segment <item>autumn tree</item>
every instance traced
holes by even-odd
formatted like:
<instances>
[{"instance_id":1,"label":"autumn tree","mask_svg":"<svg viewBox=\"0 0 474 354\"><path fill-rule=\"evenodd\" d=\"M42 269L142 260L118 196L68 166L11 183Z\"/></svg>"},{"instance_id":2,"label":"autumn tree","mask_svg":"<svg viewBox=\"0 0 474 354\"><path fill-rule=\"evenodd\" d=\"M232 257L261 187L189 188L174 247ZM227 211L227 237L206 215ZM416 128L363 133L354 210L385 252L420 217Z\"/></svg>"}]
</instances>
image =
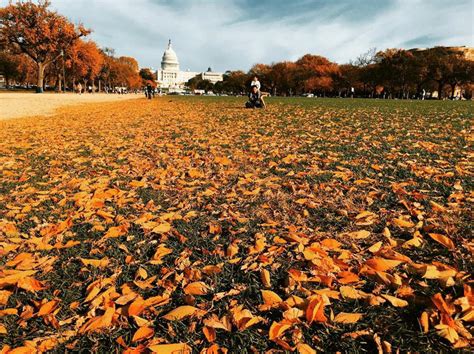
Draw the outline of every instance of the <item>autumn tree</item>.
<instances>
[{"instance_id":1,"label":"autumn tree","mask_svg":"<svg viewBox=\"0 0 474 354\"><path fill-rule=\"evenodd\" d=\"M271 69L269 73L270 80L274 81L274 86L272 92L273 95L281 94L282 95L293 95L295 92L296 83L295 78L297 67L295 63L289 61L285 61L272 64Z\"/></svg>"},{"instance_id":2,"label":"autumn tree","mask_svg":"<svg viewBox=\"0 0 474 354\"><path fill-rule=\"evenodd\" d=\"M153 86L154 87L156 86L155 77L155 76L149 68L143 68L139 70L139 75L142 80L142 85L145 86L149 84Z\"/></svg>"},{"instance_id":3,"label":"autumn tree","mask_svg":"<svg viewBox=\"0 0 474 354\"><path fill-rule=\"evenodd\" d=\"M68 69L68 77L70 77L74 86L77 80L82 80L85 87L89 82L93 85L102 67L103 62L103 58L96 44L92 41L84 41L79 39L68 50L66 56L66 66Z\"/></svg>"},{"instance_id":4,"label":"autumn tree","mask_svg":"<svg viewBox=\"0 0 474 354\"><path fill-rule=\"evenodd\" d=\"M11 3L0 10L0 29L1 35L7 43L12 49L26 54L37 64L37 92L42 92L45 69L53 62L60 57L62 53L75 43L80 37L87 35L90 31L84 28L82 25L76 26L63 16L49 9L50 4L50 0L39 0L37 4L31 1L25 2L21 1L14 4Z\"/></svg>"},{"instance_id":5,"label":"autumn tree","mask_svg":"<svg viewBox=\"0 0 474 354\"><path fill-rule=\"evenodd\" d=\"M10 86L11 80L18 78L20 74L20 61L19 56L11 54L7 51L0 51L0 74L4 76L7 89Z\"/></svg>"},{"instance_id":6,"label":"autumn tree","mask_svg":"<svg viewBox=\"0 0 474 354\"><path fill-rule=\"evenodd\" d=\"M306 54L295 63L297 66L296 74L299 82L301 84L305 91L309 92L320 91L324 92L332 90L333 85L333 78L339 73L338 65L329 61L328 59L321 56ZM298 89L302 89L299 86Z\"/></svg>"},{"instance_id":7,"label":"autumn tree","mask_svg":"<svg viewBox=\"0 0 474 354\"><path fill-rule=\"evenodd\" d=\"M223 82L222 87L223 91L233 94L240 94L246 91L246 83L248 75L242 71L227 71L223 76Z\"/></svg>"},{"instance_id":8,"label":"autumn tree","mask_svg":"<svg viewBox=\"0 0 474 354\"><path fill-rule=\"evenodd\" d=\"M423 68L422 66L413 53L402 49L388 49L382 52L378 52L376 56L378 65L378 78L379 84L384 85L385 89L393 93L400 98L408 98L410 95L410 90L417 90L418 85L422 79Z\"/></svg>"}]
</instances>

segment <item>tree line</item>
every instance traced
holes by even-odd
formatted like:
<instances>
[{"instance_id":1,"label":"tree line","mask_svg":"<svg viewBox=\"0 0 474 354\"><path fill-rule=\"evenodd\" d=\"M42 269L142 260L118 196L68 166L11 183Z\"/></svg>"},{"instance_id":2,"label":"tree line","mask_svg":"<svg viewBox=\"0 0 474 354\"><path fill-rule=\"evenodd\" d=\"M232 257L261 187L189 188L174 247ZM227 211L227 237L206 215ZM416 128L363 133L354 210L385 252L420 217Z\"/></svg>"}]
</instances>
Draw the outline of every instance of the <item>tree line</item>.
<instances>
[{"instance_id":1,"label":"tree line","mask_svg":"<svg viewBox=\"0 0 474 354\"><path fill-rule=\"evenodd\" d=\"M262 90L274 95L289 96L307 94L314 94L319 96L346 97L350 96L394 98L415 98L428 97L429 93L438 92L438 99L449 97L453 98L457 89L467 98L472 98L474 79L474 61L463 53L463 48L436 47L421 50L387 49L383 51L369 50L350 63L340 65L318 55L307 54L294 62L286 61L269 64L255 64L248 72L240 71L229 71L224 74L224 80L213 85L205 80L193 79L195 87L221 93L237 94L246 92L253 77L258 76L262 84Z\"/></svg>"},{"instance_id":2,"label":"tree line","mask_svg":"<svg viewBox=\"0 0 474 354\"><path fill-rule=\"evenodd\" d=\"M32 1L12 3L0 9L0 74L4 76L7 87L13 82L26 86L35 86L40 93L47 85L60 91L67 87L71 89L79 87L91 87L95 90L112 90L116 87L126 87L130 89L140 88L144 83L140 75L138 62L134 58L124 56L116 57L113 49L107 48L102 49L92 40L85 40L91 31L80 24L76 26L65 17L50 9L50 0L40 0L36 3Z\"/></svg>"}]
</instances>

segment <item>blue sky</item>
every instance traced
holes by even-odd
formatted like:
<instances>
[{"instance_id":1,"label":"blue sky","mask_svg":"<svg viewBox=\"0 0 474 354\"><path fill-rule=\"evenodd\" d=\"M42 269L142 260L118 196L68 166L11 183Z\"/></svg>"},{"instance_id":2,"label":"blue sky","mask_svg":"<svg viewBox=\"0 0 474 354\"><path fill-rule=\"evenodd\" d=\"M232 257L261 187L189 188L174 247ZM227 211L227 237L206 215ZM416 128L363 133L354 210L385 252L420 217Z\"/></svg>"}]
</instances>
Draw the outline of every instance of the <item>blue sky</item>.
<instances>
[{"instance_id":1,"label":"blue sky","mask_svg":"<svg viewBox=\"0 0 474 354\"><path fill-rule=\"evenodd\" d=\"M295 60L307 53L319 54L339 63L344 63L373 47L380 49L397 47L408 48L441 45L464 45L473 46L474 0L272 0L65 0L52 0L53 7L75 22L81 22L94 30L92 37L99 45L115 48L117 55L128 55L136 57L142 66L158 68L169 37L173 42L173 46L179 57L181 68L196 71L205 70L209 65L215 70L240 69L247 70L256 62L269 63L282 60ZM8 0L0 0L0 4L5 5Z\"/></svg>"}]
</instances>

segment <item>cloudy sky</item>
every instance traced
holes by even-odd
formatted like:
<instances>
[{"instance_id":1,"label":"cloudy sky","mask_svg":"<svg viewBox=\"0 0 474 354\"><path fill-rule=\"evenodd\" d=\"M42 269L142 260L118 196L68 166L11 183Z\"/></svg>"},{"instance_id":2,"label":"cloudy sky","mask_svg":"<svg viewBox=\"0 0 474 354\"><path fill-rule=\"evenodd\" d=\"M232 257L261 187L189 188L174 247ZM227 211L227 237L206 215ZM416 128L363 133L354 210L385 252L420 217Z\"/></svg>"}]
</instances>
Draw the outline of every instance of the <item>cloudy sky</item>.
<instances>
[{"instance_id":1,"label":"cloudy sky","mask_svg":"<svg viewBox=\"0 0 474 354\"><path fill-rule=\"evenodd\" d=\"M247 70L256 62L269 63L282 60L294 60L307 53L319 54L340 63L346 62L371 48L384 49L390 47L412 48L439 45L464 45L473 46L474 0L212 0L52 0L52 6L75 22L81 22L94 30L92 37L101 46L113 47L118 55L129 55L138 59L141 66L158 67L169 37L181 63L181 69L204 70L210 65L214 70L241 69ZM0 0L0 4L6 4L9 0Z\"/></svg>"}]
</instances>

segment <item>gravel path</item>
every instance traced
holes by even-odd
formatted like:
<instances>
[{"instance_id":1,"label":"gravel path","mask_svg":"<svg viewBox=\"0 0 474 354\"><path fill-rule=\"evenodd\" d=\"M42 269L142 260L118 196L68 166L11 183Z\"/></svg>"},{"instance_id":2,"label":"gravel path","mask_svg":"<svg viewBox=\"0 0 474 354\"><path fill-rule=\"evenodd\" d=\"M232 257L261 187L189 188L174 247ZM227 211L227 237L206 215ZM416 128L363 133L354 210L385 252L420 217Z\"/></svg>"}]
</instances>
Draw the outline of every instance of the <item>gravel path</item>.
<instances>
[{"instance_id":1,"label":"gravel path","mask_svg":"<svg viewBox=\"0 0 474 354\"><path fill-rule=\"evenodd\" d=\"M130 99L145 98L140 94L128 94L124 95L112 94L84 94L80 95L70 93L66 94L46 93L42 94L26 93L15 93L5 92L0 94L0 120L32 116L42 116L54 114L58 108L95 102L99 102L122 101Z\"/></svg>"}]
</instances>

